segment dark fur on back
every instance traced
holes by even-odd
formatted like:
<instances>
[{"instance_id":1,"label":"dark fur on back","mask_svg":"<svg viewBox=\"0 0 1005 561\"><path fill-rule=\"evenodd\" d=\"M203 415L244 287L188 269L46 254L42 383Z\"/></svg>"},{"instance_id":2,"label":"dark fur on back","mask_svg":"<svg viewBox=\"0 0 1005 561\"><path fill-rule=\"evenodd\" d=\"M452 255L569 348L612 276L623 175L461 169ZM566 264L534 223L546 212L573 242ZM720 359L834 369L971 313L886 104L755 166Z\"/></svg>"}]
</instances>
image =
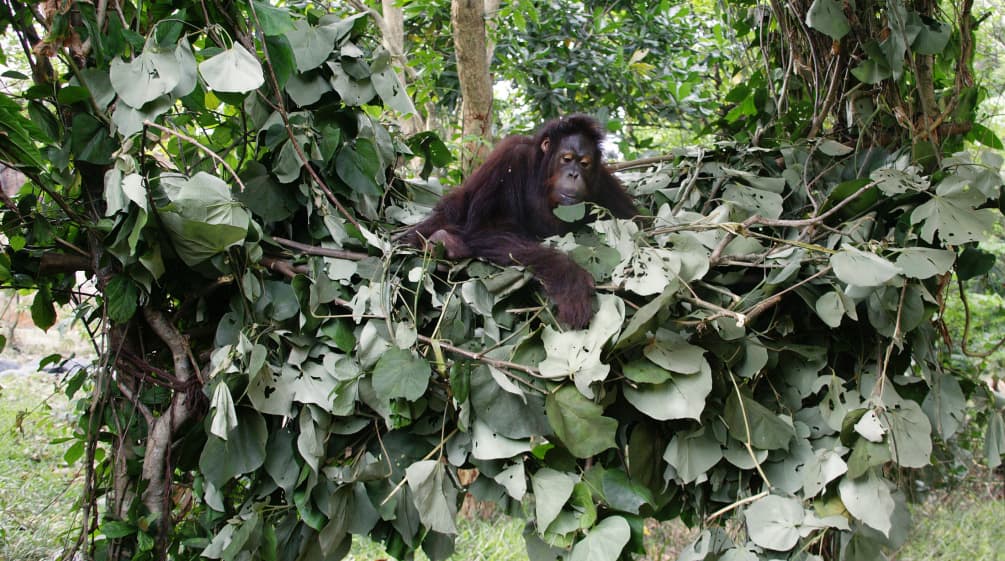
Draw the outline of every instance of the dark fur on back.
<instances>
[{"instance_id":1,"label":"dark fur on back","mask_svg":"<svg viewBox=\"0 0 1005 561\"><path fill-rule=\"evenodd\" d=\"M524 265L534 273L558 308L558 317L563 323L576 328L584 327L593 315L591 304L594 290L592 277L565 254L540 245L540 240L548 236L567 232L579 225L561 222L553 213L549 201L550 180L549 176L556 150L545 151L541 147L546 138L551 146L559 146L561 139L570 135L583 135L593 148L593 165L587 178L588 195L585 199L606 208L619 218L631 218L636 212L634 204L617 179L602 165L600 145L604 136L596 120L584 115L574 115L546 122L534 136L511 136L499 143L480 167L459 187L444 196L427 218L406 232L403 241L419 248L430 241L444 243L449 258L480 257L502 265Z\"/></svg>"}]
</instances>

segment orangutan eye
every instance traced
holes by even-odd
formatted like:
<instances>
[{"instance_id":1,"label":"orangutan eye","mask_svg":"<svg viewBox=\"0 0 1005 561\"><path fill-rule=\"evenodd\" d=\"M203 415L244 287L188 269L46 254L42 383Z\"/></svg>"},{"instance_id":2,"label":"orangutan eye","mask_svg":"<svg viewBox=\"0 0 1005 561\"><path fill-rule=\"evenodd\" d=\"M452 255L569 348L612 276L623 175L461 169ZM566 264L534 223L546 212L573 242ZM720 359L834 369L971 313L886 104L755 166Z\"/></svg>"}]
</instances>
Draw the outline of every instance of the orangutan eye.
<instances>
[{"instance_id":1,"label":"orangutan eye","mask_svg":"<svg viewBox=\"0 0 1005 561\"><path fill-rule=\"evenodd\" d=\"M586 168L590 167L591 163L592 163L590 159L588 158L584 158L580 160L580 163L582 167Z\"/></svg>"},{"instance_id":2,"label":"orangutan eye","mask_svg":"<svg viewBox=\"0 0 1005 561\"><path fill-rule=\"evenodd\" d=\"M562 155L562 161L565 163L569 163L573 161L574 157L571 153L567 153Z\"/></svg>"}]
</instances>

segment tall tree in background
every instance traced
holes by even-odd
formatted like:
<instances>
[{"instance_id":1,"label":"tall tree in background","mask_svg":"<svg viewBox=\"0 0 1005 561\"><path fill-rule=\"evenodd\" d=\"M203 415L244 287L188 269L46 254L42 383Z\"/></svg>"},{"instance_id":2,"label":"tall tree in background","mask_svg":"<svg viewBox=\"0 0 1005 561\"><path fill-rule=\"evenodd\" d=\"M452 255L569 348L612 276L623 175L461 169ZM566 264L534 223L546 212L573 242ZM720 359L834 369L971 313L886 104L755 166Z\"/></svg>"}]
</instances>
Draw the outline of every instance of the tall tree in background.
<instances>
[{"instance_id":1,"label":"tall tree in background","mask_svg":"<svg viewBox=\"0 0 1005 561\"><path fill-rule=\"evenodd\" d=\"M484 0L453 0L451 4L451 19L457 64L458 78L460 82L462 150L460 161L462 173L469 173L487 154L490 146L492 125L493 84L489 66L490 58L487 54L488 43L486 29L486 5Z\"/></svg>"},{"instance_id":2,"label":"tall tree in background","mask_svg":"<svg viewBox=\"0 0 1005 561\"><path fill-rule=\"evenodd\" d=\"M967 139L1000 149L1001 143L990 130L977 122L977 106L988 94L974 79L974 32L980 20L974 16L972 0L940 4L933 0L841 3L836 0L792 0L764 5L738 0L730 3L738 29L751 35L757 48L749 52L747 75L726 97L734 105L718 123L722 130L752 142L769 144L794 138L815 138L825 133L855 144L893 150L907 145L917 161L930 165L940 160L942 154L960 150Z\"/></svg>"}]
</instances>

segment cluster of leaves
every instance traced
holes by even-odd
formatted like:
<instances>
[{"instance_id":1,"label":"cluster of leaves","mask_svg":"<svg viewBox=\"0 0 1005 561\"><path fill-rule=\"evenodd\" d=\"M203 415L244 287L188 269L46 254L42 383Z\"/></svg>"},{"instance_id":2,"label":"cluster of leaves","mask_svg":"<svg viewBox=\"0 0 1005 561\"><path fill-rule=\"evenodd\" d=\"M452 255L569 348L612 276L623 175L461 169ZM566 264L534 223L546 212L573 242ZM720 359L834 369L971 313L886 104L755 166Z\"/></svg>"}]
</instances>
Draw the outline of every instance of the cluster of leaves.
<instances>
[{"instance_id":1,"label":"cluster of leaves","mask_svg":"<svg viewBox=\"0 0 1005 561\"><path fill-rule=\"evenodd\" d=\"M417 153L442 166L442 145L428 134L401 143L382 126L383 108L412 110L362 18L297 14L254 1L244 5L204 4L224 27L203 22L203 4L154 3L168 17L107 37L85 32L118 25L85 3L55 17L79 18L86 36L49 37L94 49L70 79L28 89L20 104L4 96L0 151L32 180L3 210L3 232L11 242L0 258L0 282L41 288L35 302L43 312L72 285L71 265L89 271L99 292L89 324L109 334L100 368L78 374L69 392L86 388L75 455L87 466L87 508L103 505L99 525L85 512L85 535L104 557L248 559L338 559L347 552L353 533L380 539L400 559L421 547L434 560L452 553L457 506L465 491L530 519L525 539L532 558L613 561L641 550L644 518L680 518L707 528L683 558L873 559L905 538L908 510L889 474L929 464L934 439L949 439L959 430L968 398L983 388L942 370L936 322L947 277L955 268L981 274L972 246L987 238L999 219L1000 159L957 155L924 172L901 152L857 151L831 140L766 150L729 145L678 155L657 169L624 176L646 217L631 221L599 216L585 231L549 241L581 262L600 286L595 319L585 331L563 331L526 271L478 262L452 263L394 244L394 229L416 220L433 197L425 183L396 180L389 172L397 158ZM994 464L1005 447L1002 412L993 411L987 453ZM746 532L728 535L718 523L727 515L740 517ZM458 471L471 468L480 475L465 488Z\"/></svg>"},{"instance_id":2,"label":"cluster of leaves","mask_svg":"<svg viewBox=\"0 0 1005 561\"><path fill-rule=\"evenodd\" d=\"M748 0L735 0L728 5L744 11L733 21L736 35L751 38L750 66L742 70L743 77L725 97L731 106L714 126L739 140L771 144L805 136L816 137L826 126L836 138L865 145L913 145L915 160L920 162L962 149L966 140L1001 149L1002 143L991 130L979 123L979 105L989 96L987 89L973 77L974 32L985 18L972 14L973 4L965 4L941 13L939 2L864 1L851 5L833 0L794 0L774 6L767 12ZM843 87L832 87L838 83L848 83Z\"/></svg>"},{"instance_id":3,"label":"cluster of leaves","mask_svg":"<svg viewBox=\"0 0 1005 561\"><path fill-rule=\"evenodd\" d=\"M714 110L719 81L724 80L723 66L731 47L710 12L692 4L665 1L640 7L625 3L585 2L554 2L539 6L526 2L509 3L500 13L500 21L512 21L513 25L498 27L498 69L518 88L514 106L532 108L538 118L552 118L564 114L601 107L611 111L611 117L644 124L703 123ZM636 39L627 44L620 39L626 32Z\"/></svg>"}]
</instances>

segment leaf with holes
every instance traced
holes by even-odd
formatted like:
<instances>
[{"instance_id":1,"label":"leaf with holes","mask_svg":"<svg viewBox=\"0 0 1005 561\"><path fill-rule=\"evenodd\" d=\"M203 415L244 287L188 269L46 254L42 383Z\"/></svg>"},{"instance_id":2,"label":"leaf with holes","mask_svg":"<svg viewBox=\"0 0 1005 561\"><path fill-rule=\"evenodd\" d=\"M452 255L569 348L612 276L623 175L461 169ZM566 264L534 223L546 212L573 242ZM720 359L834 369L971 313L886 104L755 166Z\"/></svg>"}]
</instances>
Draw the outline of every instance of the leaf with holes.
<instances>
[{"instance_id":1,"label":"leaf with holes","mask_svg":"<svg viewBox=\"0 0 1005 561\"><path fill-rule=\"evenodd\" d=\"M988 239L994 231L995 227L1001 220L1001 214L994 208L976 208L984 202L984 197L975 190L966 191L934 196L931 200L914 209L910 218L912 225L921 224L920 236L928 243L934 243L936 231L945 244L957 245Z\"/></svg>"}]
</instances>

